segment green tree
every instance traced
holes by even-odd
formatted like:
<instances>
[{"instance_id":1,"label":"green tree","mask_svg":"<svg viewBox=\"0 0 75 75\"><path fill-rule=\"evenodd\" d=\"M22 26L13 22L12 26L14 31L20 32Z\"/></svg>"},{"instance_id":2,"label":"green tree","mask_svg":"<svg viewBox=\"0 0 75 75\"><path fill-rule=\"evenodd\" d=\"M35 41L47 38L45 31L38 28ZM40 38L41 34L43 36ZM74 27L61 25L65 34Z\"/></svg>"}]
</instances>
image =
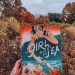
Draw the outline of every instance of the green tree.
<instances>
[{"instance_id":1,"label":"green tree","mask_svg":"<svg viewBox=\"0 0 75 75\"><path fill-rule=\"evenodd\" d=\"M61 17L60 13L48 13L48 18L49 16L50 21L61 22Z\"/></svg>"}]
</instances>

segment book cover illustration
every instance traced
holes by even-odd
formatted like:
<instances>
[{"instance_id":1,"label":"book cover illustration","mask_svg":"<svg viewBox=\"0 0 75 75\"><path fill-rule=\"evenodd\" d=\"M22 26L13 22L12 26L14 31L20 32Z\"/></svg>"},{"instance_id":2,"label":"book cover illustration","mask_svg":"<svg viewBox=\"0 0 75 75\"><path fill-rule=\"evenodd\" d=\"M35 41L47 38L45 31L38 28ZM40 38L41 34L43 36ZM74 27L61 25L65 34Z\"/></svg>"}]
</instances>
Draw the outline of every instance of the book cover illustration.
<instances>
[{"instance_id":1,"label":"book cover illustration","mask_svg":"<svg viewBox=\"0 0 75 75\"><path fill-rule=\"evenodd\" d=\"M38 26L37 25L33 26L21 26L21 34L20 32L21 36L21 50L22 66L22 73L28 75L60 75L60 74L62 71L62 64L61 49L61 42L60 27L58 26L40 26L42 25Z\"/></svg>"}]
</instances>

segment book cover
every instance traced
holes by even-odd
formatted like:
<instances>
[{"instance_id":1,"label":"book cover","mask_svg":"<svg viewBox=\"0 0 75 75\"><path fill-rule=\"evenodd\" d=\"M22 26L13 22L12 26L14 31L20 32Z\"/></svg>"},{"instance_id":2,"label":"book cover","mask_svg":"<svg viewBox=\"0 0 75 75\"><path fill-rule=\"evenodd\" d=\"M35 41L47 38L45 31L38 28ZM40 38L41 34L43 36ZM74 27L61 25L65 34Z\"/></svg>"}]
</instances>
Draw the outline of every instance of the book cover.
<instances>
[{"instance_id":1,"label":"book cover","mask_svg":"<svg viewBox=\"0 0 75 75\"><path fill-rule=\"evenodd\" d=\"M22 66L22 73L28 75L60 75L62 71L62 64L61 49L61 31L60 26L48 26L37 25L33 26L21 26L21 33L20 31L21 37L21 50Z\"/></svg>"}]
</instances>

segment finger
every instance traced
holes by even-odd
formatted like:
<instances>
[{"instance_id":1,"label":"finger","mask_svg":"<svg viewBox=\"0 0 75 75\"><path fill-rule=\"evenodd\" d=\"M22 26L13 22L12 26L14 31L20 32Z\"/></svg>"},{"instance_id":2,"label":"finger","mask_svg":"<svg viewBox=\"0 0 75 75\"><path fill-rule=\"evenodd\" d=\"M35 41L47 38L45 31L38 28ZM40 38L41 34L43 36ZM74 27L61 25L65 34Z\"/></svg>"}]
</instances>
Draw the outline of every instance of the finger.
<instances>
[{"instance_id":1,"label":"finger","mask_svg":"<svg viewBox=\"0 0 75 75\"><path fill-rule=\"evenodd\" d=\"M20 73L22 73L22 67L20 67L19 70Z\"/></svg>"},{"instance_id":2,"label":"finger","mask_svg":"<svg viewBox=\"0 0 75 75\"><path fill-rule=\"evenodd\" d=\"M19 60L15 63L14 69L19 69L21 65L21 59Z\"/></svg>"}]
</instances>

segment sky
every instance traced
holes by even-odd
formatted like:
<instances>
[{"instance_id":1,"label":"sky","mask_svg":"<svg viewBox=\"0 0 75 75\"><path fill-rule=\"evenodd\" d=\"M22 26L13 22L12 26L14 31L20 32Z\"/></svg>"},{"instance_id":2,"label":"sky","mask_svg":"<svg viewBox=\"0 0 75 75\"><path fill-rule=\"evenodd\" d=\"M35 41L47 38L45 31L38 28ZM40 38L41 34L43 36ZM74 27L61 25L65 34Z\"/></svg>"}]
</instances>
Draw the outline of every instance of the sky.
<instances>
[{"instance_id":1,"label":"sky","mask_svg":"<svg viewBox=\"0 0 75 75\"><path fill-rule=\"evenodd\" d=\"M66 4L67 3L71 2L75 2L75 0L22 0L22 5L30 12L35 15L36 14L47 15L48 12L57 13L61 13L63 9Z\"/></svg>"}]
</instances>

